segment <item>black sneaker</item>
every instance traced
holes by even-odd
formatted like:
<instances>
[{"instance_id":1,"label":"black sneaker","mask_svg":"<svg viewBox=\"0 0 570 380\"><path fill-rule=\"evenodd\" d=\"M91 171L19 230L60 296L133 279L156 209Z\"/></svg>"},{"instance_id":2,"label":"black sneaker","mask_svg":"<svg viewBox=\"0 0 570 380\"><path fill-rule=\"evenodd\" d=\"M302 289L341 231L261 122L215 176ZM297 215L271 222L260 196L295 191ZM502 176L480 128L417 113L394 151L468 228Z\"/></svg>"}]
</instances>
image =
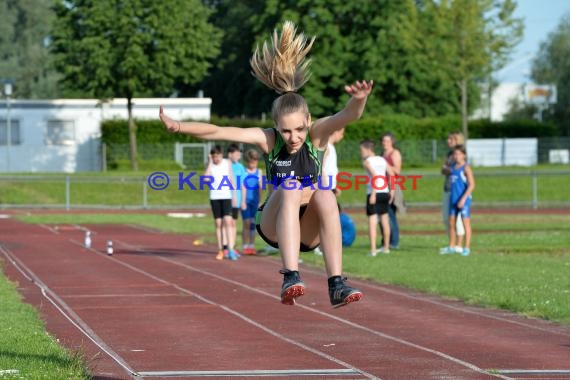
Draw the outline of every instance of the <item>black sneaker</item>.
<instances>
[{"instance_id":1,"label":"black sneaker","mask_svg":"<svg viewBox=\"0 0 570 380\"><path fill-rule=\"evenodd\" d=\"M349 303L359 301L363 296L362 292L345 284L345 281L348 279L340 276L336 276L329 278L329 293L330 301L334 308L342 307Z\"/></svg>"},{"instance_id":2,"label":"black sneaker","mask_svg":"<svg viewBox=\"0 0 570 380\"><path fill-rule=\"evenodd\" d=\"M284 278L281 293L281 303L288 305L295 305L295 299L305 294L305 285L301 280L298 271L292 271L284 269L279 272L284 275Z\"/></svg>"}]
</instances>

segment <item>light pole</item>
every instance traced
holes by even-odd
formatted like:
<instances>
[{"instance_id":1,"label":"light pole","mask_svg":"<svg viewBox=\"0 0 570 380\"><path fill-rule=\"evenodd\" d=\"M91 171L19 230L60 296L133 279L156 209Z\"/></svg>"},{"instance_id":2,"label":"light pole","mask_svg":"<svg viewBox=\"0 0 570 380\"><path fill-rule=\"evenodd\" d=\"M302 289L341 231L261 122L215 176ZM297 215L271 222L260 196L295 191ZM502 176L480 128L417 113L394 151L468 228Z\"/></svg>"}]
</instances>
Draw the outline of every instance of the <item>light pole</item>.
<instances>
[{"instance_id":1,"label":"light pole","mask_svg":"<svg viewBox=\"0 0 570 380\"><path fill-rule=\"evenodd\" d=\"M7 156L6 160L7 164L7 172L11 171L10 170L10 158L11 136L11 127L10 104L10 98L12 94L12 83L7 80L4 84L4 92L6 96L7 108L6 131L6 146Z\"/></svg>"}]
</instances>

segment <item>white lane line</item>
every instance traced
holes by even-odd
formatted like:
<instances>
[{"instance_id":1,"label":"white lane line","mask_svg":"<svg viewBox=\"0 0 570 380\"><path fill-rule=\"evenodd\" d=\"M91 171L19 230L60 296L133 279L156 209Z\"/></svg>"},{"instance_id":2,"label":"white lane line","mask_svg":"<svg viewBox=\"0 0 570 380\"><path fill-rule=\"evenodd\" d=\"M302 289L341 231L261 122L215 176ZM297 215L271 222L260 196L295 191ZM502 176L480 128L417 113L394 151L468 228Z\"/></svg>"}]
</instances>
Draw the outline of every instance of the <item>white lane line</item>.
<instances>
[{"instance_id":1,"label":"white lane line","mask_svg":"<svg viewBox=\"0 0 570 380\"><path fill-rule=\"evenodd\" d=\"M52 227L48 225L43 224L39 224L40 227L46 229L54 234L58 235L60 234L58 228L57 230L57 225L56 227Z\"/></svg>"},{"instance_id":2,"label":"white lane line","mask_svg":"<svg viewBox=\"0 0 570 380\"><path fill-rule=\"evenodd\" d=\"M232 371L146 371L138 372L139 375L143 377L233 377L280 376L333 376L360 375L360 373L351 369L333 369L329 370L325 369L301 369L297 370L254 370Z\"/></svg>"},{"instance_id":3,"label":"white lane line","mask_svg":"<svg viewBox=\"0 0 570 380\"><path fill-rule=\"evenodd\" d=\"M118 297L125 298L131 298L154 297L175 297L179 296L179 293L143 293L139 294L127 293L114 293L112 294L109 293L105 294L86 294L66 295L61 297L68 299L79 298L77 299L86 298L114 298Z\"/></svg>"},{"instance_id":4,"label":"white lane line","mask_svg":"<svg viewBox=\"0 0 570 380\"><path fill-rule=\"evenodd\" d=\"M570 369L550 369L552 370L544 369L537 370L535 369L490 369L490 371L505 374L524 374L529 375L527 374L548 375L570 375Z\"/></svg>"}]
</instances>

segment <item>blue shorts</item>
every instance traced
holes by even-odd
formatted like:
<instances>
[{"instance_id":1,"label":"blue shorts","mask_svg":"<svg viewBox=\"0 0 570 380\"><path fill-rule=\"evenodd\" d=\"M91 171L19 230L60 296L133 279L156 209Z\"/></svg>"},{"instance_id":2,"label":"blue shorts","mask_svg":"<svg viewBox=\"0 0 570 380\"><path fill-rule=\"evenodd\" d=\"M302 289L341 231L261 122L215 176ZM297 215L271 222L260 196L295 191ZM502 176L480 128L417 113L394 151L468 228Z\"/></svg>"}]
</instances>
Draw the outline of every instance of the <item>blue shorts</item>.
<instances>
[{"instance_id":1,"label":"blue shorts","mask_svg":"<svg viewBox=\"0 0 570 380\"><path fill-rule=\"evenodd\" d=\"M465 203L463 208L460 209L457 207L457 203L452 203L450 206L449 216L454 216L461 215L462 218L470 218L471 212L471 198L468 198Z\"/></svg>"},{"instance_id":2,"label":"blue shorts","mask_svg":"<svg viewBox=\"0 0 570 380\"><path fill-rule=\"evenodd\" d=\"M246 208L245 210L242 210L242 219L255 219L258 207L258 203L247 203Z\"/></svg>"}]
</instances>

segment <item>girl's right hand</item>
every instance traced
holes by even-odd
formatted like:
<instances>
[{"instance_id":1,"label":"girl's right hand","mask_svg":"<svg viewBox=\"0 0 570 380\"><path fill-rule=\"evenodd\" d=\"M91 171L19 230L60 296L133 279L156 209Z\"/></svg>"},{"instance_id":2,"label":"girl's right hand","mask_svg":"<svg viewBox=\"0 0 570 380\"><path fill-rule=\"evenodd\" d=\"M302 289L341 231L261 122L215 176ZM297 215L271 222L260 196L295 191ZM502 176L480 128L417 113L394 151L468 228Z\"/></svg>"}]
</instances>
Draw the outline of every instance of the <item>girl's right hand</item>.
<instances>
[{"instance_id":1,"label":"girl's right hand","mask_svg":"<svg viewBox=\"0 0 570 380\"><path fill-rule=\"evenodd\" d=\"M163 106L160 106L159 115L160 119L165 126L168 131L172 133L179 132L180 130L180 122L174 120L166 115L163 110Z\"/></svg>"}]
</instances>

